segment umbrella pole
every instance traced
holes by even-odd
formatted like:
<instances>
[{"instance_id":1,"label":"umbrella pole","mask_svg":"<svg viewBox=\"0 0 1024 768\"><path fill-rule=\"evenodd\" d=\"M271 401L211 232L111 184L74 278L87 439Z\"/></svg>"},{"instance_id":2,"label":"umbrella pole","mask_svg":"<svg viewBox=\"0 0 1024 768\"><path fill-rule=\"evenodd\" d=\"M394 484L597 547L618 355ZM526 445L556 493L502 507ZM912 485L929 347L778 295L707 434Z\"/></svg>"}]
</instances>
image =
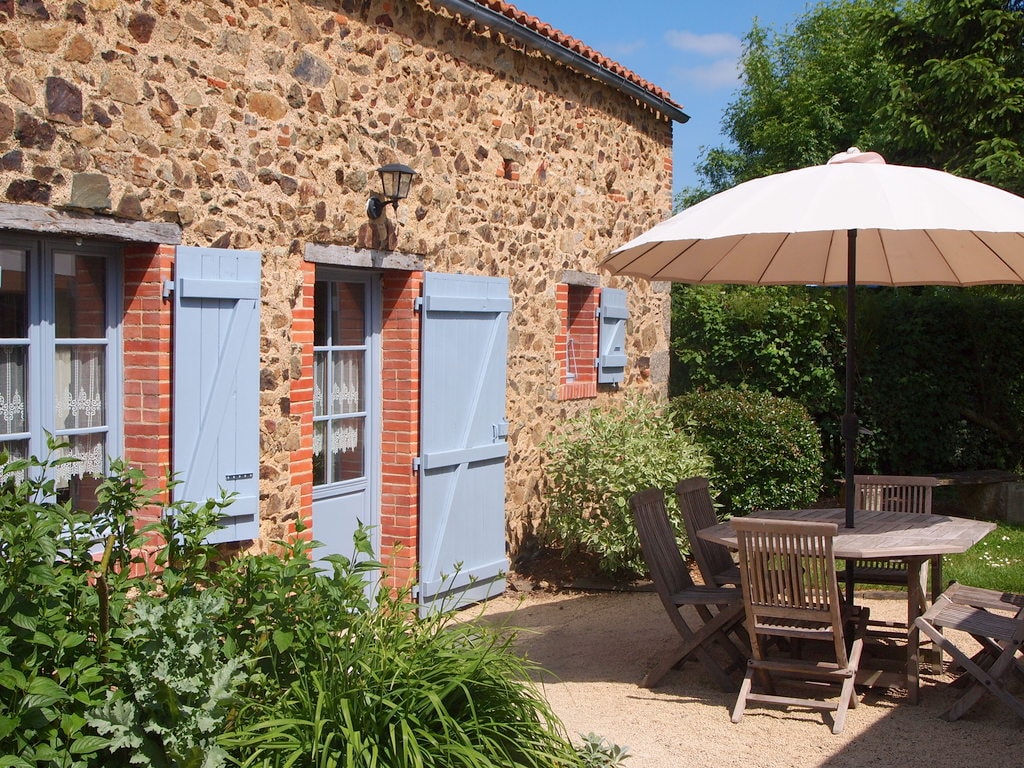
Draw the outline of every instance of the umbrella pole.
<instances>
[{"instance_id":1,"label":"umbrella pole","mask_svg":"<svg viewBox=\"0 0 1024 768\"><path fill-rule=\"evenodd\" d=\"M854 511L855 491L854 484L856 439L858 428L857 419L854 409L854 364L856 301L856 251L857 229L849 229L848 234L847 326L846 332L845 409L842 424L842 432L844 444L845 475L844 479L845 523L846 528L854 528ZM846 561L846 592L847 602L852 605L855 579L852 559Z\"/></svg>"}]
</instances>

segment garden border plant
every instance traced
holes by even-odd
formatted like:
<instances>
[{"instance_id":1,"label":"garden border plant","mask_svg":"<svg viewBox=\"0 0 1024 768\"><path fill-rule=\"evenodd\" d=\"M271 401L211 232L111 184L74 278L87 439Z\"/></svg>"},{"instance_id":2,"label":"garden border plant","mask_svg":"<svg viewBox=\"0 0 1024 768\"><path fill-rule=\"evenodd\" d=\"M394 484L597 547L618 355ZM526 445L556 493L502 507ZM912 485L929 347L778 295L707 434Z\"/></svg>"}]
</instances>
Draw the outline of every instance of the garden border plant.
<instances>
[{"instance_id":1,"label":"garden border plant","mask_svg":"<svg viewBox=\"0 0 1024 768\"><path fill-rule=\"evenodd\" d=\"M820 433L805 408L795 401L750 389L727 387L707 392L697 391L671 399L671 415L678 427L690 431L711 456L721 492L717 498L727 514L745 515L756 509L802 508L818 500L822 489L823 469Z\"/></svg>"},{"instance_id":2,"label":"garden border plant","mask_svg":"<svg viewBox=\"0 0 1024 768\"><path fill-rule=\"evenodd\" d=\"M469 768L579 766L583 758L531 680L531 666L512 649L513 635L438 613L421 621L408 594L379 589L374 602L368 595L368 578L380 571L365 530L357 532L352 557L328 556L326 573L311 557L316 543L301 539L275 543L276 552L224 558L205 541L228 498L198 504L165 502L169 488L144 491L142 474L116 461L100 488L98 509L90 515L55 501L54 483L45 476L62 459L52 459L61 444L51 441L51 457L5 462L0 498L0 752L0 766L114 767L131 765L206 768L222 766L453 766ZM160 522L136 531L134 512L145 504L162 506ZM138 548L156 541L158 570L146 573Z\"/></svg>"}]
</instances>

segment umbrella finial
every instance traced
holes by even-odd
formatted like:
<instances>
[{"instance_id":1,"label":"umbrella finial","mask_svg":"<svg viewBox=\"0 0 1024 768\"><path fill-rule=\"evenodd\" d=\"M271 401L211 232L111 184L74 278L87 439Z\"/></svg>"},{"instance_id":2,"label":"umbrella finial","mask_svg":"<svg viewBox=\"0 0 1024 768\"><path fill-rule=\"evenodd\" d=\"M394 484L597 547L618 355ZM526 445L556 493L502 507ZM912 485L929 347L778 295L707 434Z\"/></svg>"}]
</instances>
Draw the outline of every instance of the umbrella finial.
<instances>
[{"instance_id":1,"label":"umbrella finial","mask_svg":"<svg viewBox=\"0 0 1024 768\"><path fill-rule=\"evenodd\" d=\"M827 164L852 163L885 164L884 158L878 152L862 152L856 147L852 147L844 152L840 152L828 160Z\"/></svg>"}]
</instances>

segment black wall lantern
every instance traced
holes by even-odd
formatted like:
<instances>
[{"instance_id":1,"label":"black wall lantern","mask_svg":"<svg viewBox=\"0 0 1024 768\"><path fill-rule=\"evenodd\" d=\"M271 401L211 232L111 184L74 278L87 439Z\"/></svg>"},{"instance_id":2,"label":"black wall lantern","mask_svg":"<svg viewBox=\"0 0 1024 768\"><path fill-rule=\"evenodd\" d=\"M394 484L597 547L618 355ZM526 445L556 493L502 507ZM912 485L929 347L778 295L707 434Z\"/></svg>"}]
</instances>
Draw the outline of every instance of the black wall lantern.
<instances>
[{"instance_id":1,"label":"black wall lantern","mask_svg":"<svg viewBox=\"0 0 1024 768\"><path fill-rule=\"evenodd\" d=\"M378 172L380 176L383 193L380 197L374 196L369 198L367 204L367 213L370 218L375 219L379 218L382 214L386 205L390 204L397 210L398 201L408 197L413 176L417 173L405 164L393 163L378 168Z\"/></svg>"}]
</instances>

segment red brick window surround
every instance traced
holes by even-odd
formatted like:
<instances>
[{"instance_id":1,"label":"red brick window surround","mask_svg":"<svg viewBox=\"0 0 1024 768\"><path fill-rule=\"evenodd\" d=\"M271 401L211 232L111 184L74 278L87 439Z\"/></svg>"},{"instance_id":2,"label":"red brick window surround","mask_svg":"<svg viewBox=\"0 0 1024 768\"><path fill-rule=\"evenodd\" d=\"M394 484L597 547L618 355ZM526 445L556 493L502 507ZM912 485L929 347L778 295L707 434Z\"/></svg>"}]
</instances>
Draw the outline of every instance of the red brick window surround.
<instances>
[{"instance_id":1,"label":"red brick window surround","mask_svg":"<svg viewBox=\"0 0 1024 768\"><path fill-rule=\"evenodd\" d=\"M560 331L556 338L556 355L559 367L558 400L591 398L597 396L597 377L594 363L598 353L598 325L597 310L599 306L600 289L589 285L563 282L556 286L556 301L561 324Z\"/></svg>"}]
</instances>

